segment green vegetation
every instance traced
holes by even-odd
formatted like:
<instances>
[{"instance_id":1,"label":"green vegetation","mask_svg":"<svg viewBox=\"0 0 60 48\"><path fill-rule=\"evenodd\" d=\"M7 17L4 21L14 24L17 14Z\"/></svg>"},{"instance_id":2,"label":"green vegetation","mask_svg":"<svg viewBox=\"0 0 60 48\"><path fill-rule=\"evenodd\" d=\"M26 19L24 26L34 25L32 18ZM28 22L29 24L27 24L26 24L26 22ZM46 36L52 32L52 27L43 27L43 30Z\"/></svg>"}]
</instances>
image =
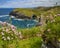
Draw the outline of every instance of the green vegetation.
<instances>
[{"instance_id":1,"label":"green vegetation","mask_svg":"<svg viewBox=\"0 0 60 48\"><path fill-rule=\"evenodd\" d=\"M22 12L28 16L31 16L32 14L35 14L37 15L40 16L41 14L44 15L46 21L45 23L47 24L43 26L39 26L39 27L33 27L33 28L25 28L26 29L16 28L16 27L10 25L10 26L5 23L3 23L2 25L0 25L1 27L0 27L0 48L41 48L41 45L42 45L42 40L44 40L44 38L41 37L44 35L46 36L46 39L45 40L46 40L46 44L48 42L48 40L51 41L53 45L56 47L58 47L58 45L57 45L56 41L58 42L59 41L60 42L60 7L52 7L52 8L40 8L39 6L38 8L34 8L34 9L33 8L31 9L29 8L29 9L20 9L18 8L18 9L16 9L14 11ZM1 22L0 23L1 24ZM2 26L2 25L4 25ZM12 36L12 35L14 35ZM13 38L12 38L13 37Z\"/></svg>"},{"instance_id":2,"label":"green vegetation","mask_svg":"<svg viewBox=\"0 0 60 48\"><path fill-rule=\"evenodd\" d=\"M19 12L17 13L22 13L26 15L27 16L32 16L34 14L38 16L43 15L47 15L51 14L54 15L60 13L59 9L60 11L60 6L57 6L53 7L43 7L31 8L18 8L13 10Z\"/></svg>"}]
</instances>

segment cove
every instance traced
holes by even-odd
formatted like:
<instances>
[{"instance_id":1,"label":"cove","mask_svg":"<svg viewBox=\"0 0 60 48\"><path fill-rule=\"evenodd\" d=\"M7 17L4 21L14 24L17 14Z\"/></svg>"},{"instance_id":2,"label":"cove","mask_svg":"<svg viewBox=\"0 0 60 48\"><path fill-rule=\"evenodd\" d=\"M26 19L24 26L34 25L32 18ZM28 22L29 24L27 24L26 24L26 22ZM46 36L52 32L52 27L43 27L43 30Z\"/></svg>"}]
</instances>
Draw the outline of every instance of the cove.
<instances>
[{"instance_id":1,"label":"cove","mask_svg":"<svg viewBox=\"0 0 60 48\"><path fill-rule=\"evenodd\" d=\"M7 22L19 28L30 28L36 26L36 25L38 22L34 20L21 19L11 18L11 19L10 21L10 16L8 15L0 15L0 21Z\"/></svg>"}]
</instances>

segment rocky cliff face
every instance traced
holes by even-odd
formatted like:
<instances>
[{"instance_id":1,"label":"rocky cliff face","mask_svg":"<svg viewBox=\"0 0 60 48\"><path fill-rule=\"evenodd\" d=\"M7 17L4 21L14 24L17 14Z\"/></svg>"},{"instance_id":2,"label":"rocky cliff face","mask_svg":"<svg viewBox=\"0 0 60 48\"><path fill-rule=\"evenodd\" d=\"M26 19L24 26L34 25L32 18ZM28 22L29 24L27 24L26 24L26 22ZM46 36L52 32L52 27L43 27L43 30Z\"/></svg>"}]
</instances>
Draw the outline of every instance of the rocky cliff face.
<instances>
[{"instance_id":1,"label":"rocky cliff face","mask_svg":"<svg viewBox=\"0 0 60 48\"><path fill-rule=\"evenodd\" d=\"M16 11L11 11L13 12L9 12L11 13L8 15L13 16L20 19L31 19L31 17L29 17L23 14L24 13L19 13Z\"/></svg>"}]
</instances>

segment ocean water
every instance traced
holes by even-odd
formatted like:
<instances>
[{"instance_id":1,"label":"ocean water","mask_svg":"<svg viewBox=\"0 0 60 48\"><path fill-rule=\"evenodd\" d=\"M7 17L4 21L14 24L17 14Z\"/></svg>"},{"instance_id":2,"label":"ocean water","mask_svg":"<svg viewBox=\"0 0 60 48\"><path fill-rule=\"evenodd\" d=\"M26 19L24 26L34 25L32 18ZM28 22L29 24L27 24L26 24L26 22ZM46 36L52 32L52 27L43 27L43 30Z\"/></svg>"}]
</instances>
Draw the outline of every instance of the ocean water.
<instances>
[{"instance_id":1,"label":"ocean water","mask_svg":"<svg viewBox=\"0 0 60 48\"><path fill-rule=\"evenodd\" d=\"M15 8L0 8L0 21L7 22L12 24L19 28L28 28L36 26L37 22L34 20L25 20L21 19L11 18L11 21L10 18L9 13Z\"/></svg>"}]
</instances>

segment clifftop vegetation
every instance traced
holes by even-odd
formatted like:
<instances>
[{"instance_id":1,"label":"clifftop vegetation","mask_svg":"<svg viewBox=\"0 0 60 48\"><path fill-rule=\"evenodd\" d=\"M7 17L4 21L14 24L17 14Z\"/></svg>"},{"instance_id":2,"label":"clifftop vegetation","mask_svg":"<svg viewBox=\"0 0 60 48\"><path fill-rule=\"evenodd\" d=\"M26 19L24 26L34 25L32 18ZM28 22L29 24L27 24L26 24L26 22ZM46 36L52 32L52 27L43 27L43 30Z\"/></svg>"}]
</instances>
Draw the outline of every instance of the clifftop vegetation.
<instances>
[{"instance_id":1,"label":"clifftop vegetation","mask_svg":"<svg viewBox=\"0 0 60 48\"><path fill-rule=\"evenodd\" d=\"M42 15L46 15L53 14L51 15L56 14L60 13L60 11L59 13L60 7L58 6L54 6L56 7L43 7L31 8L18 8L13 10L15 13L17 10L18 13L22 13L27 16L32 16L34 14L38 16L40 16L42 13Z\"/></svg>"}]
</instances>

